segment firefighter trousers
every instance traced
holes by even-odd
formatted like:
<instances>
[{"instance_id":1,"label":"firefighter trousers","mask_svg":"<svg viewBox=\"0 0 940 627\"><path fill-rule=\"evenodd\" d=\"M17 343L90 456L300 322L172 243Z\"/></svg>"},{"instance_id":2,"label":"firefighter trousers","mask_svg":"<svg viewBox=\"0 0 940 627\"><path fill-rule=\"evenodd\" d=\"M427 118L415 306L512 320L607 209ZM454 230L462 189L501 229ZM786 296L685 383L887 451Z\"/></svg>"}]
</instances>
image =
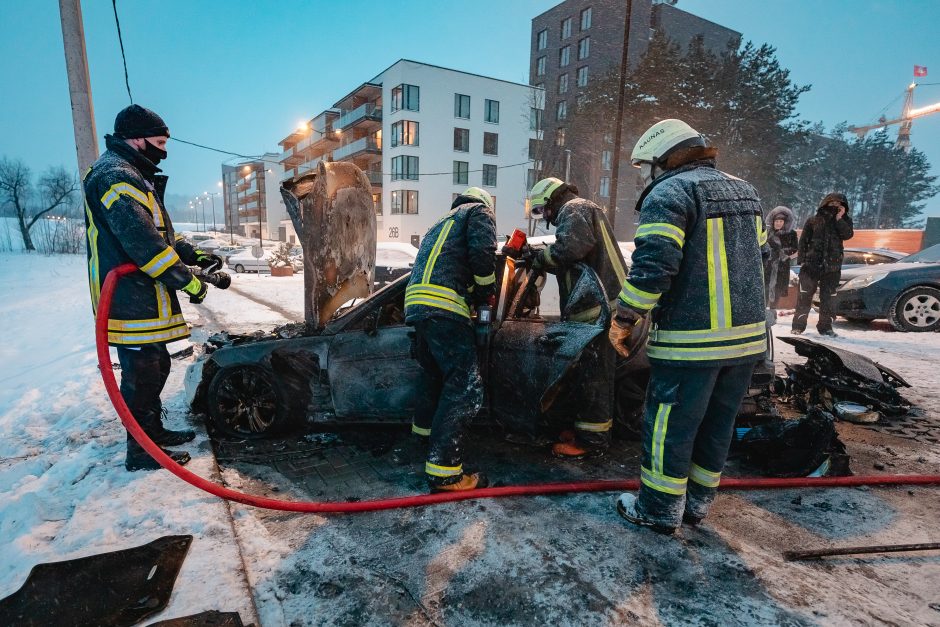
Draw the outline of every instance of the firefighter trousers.
<instances>
[{"instance_id":1,"label":"firefighter trousers","mask_svg":"<svg viewBox=\"0 0 940 627\"><path fill-rule=\"evenodd\" d=\"M150 344L137 347L118 346L116 350L121 368L121 378L120 391L130 411L145 432L150 436L162 427L161 411L162 407L160 396L171 370L171 360L166 344ZM128 433L127 444L129 454L143 453L143 450Z\"/></svg>"},{"instance_id":2,"label":"firefighter trousers","mask_svg":"<svg viewBox=\"0 0 940 627\"><path fill-rule=\"evenodd\" d=\"M413 431L421 435L429 435L429 454L425 469L431 483L445 484L459 480L463 473L462 462L462 440L466 424L480 411L483 400L483 385L479 370L473 329L467 323L443 317L431 317L415 322L415 356L423 370L423 380L418 389Z\"/></svg>"},{"instance_id":3,"label":"firefighter trousers","mask_svg":"<svg viewBox=\"0 0 940 627\"><path fill-rule=\"evenodd\" d=\"M820 333L832 329L833 314L833 301L841 276L841 270L819 273L807 267L802 267L799 277L799 295L792 325L793 330L805 331L809 312L812 305L813 296L818 287L820 297L820 305L817 329Z\"/></svg>"},{"instance_id":4,"label":"firefighter trousers","mask_svg":"<svg viewBox=\"0 0 940 627\"><path fill-rule=\"evenodd\" d=\"M610 444L612 424L616 354L608 338L606 332L596 338L585 348L579 361L579 369L578 386L569 400L572 405L576 437L579 443L591 449L606 449Z\"/></svg>"},{"instance_id":5,"label":"firefighter trousers","mask_svg":"<svg viewBox=\"0 0 940 627\"><path fill-rule=\"evenodd\" d=\"M651 366L651 377L647 391L642 440L641 486L637 506L638 512L643 518L664 526L677 527L681 522L684 511L697 518L703 518L714 497L732 438L734 422L742 400L749 386L755 362L728 366L680 367L655 362Z\"/></svg>"}]
</instances>

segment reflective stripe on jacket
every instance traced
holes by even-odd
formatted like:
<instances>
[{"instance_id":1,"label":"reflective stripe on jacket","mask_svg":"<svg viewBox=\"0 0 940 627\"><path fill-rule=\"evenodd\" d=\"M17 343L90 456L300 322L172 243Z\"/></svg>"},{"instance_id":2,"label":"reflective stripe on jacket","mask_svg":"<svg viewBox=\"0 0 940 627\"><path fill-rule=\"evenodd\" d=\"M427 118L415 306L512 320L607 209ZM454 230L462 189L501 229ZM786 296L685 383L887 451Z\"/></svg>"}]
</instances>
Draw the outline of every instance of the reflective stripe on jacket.
<instances>
[{"instance_id":1,"label":"reflective stripe on jacket","mask_svg":"<svg viewBox=\"0 0 940 627\"><path fill-rule=\"evenodd\" d=\"M135 345L168 342L188 337L189 333L175 292L190 284L195 279L186 264L194 264L198 255L194 248L175 234L162 200L166 177L158 176L156 167L121 139L106 136L107 150L83 176L89 281L93 310L96 314L102 285L109 271L119 265L130 262L141 268L119 281L113 300L109 322L109 343L116 345Z\"/></svg>"},{"instance_id":2,"label":"reflective stripe on jacket","mask_svg":"<svg viewBox=\"0 0 940 627\"><path fill-rule=\"evenodd\" d=\"M492 210L473 198L458 196L449 212L429 229L422 242L414 264L405 297L405 316L408 323L430 316L444 316L470 321L469 297L476 286L489 286L495 283L495 267L496 235L495 218Z\"/></svg>"},{"instance_id":3,"label":"reflective stripe on jacket","mask_svg":"<svg viewBox=\"0 0 940 627\"><path fill-rule=\"evenodd\" d=\"M650 360L706 365L731 364L752 360L766 350L766 336L761 248L766 245L767 234L763 224L760 202L756 190L748 183L715 169L711 161L700 161L670 171L652 184L644 193L630 272L619 297L621 302L642 314L652 311L653 328L649 336L647 349Z\"/></svg>"}]
</instances>

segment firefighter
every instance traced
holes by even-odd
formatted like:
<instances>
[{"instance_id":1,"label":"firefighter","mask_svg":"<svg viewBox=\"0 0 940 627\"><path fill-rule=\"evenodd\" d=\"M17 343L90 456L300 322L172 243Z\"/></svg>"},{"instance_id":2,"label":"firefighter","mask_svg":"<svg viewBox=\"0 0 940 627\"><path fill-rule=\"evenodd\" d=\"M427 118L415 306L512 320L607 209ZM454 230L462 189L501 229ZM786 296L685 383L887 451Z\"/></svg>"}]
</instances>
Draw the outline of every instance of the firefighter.
<instances>
[{"instance_id":1,"label":"firefighter","mask_svg":"<svg viewBox=\"0 0 940 627\"><path fill-rule=\"evenodd\" d=\"M489 192L471 186L454 200L449 212L430 228L423 240L412 271L405 297L405 322L415 328L415 356L424 371L424 381L419 390L412 432L420 436L429 436L429 451L425 469L431 491L464 491L487 486L487 480L483 473L466 473L462 465L462 437L466 423L479 412L483 401L483 385L477 360L474 330L471 321L471 305L487 304L495 293L495 255L497 244L493 201Z\"/></svg>"},{"instance_id":2,"label":"firefighter","mask_svg":"<svg viewBox=\"0 0 940 627\"><path fill-rule=\"evenodd\" d=\"M530 211L536 219L544 217L548 223L556 227L556 241L533 258L533 268L558 274L562 311L566 308L570 287L574 284L573 265L582 261L596 272L607 294L614 300L626 276L625 262L613 234L613 230L603 210L593 202L579 197L577 188L557 178L547 178L537 182L529 193ZM613 349L602 335L586 349L580 361L580 393L574 413L574 436L569 431L562 434L561 441L553 445L552 452L557 457L574 459L603 454L609 446L613 412L616 357ZM600 314L600 306L574 313L568 318L575 321L594 322Z\"/></svg>"},{"instance_id":3,"label":"firefighter","mask_svg":"<svg viewBox=\"0 0 940 627\"><path fill-rule=\"evenodd\" d=\"M627 353L630 336L638 321L651 315L653 326L646 345L652 373L647 391L642 440L641 481L639 496L625 492L617 501L618 512L630 522L670 535L683 522L695 525L705 516L716 492L732 437L733 423L757 361L761 359L767 346L761 252L767 237L758 196L751 184L715 169L716 148L707 146L704 137L683 121L669 118L654 125L641 136L632 153L632 164L639 168L646 186L638 202L640 217L629 276L623 284L609 339L621 354Z\"/></svg>"},{"instance_id":4,"label":"firefighter","mask_svg":"<svg viewBox=\"0 0 940 627\"><path fill-rule=\"evenodd\" d=\"M138 423L153 441L160 446L176 446L190 441L196 436L192 430L173 431L163 427L160 395L170 371L170 357L165 344L190 337L175 291L181 290L189 295L191 302L200 303L205 298L209 281L224 290L230 283L228 276L218 271L223 262L219 257L196 249L175 233L163 201L167 178L161 175L158 165L167 155L165 147L170 133L162 118L152 111L138 105L131 105L117 114L113 134L105 137L107 150L83 176L89 279L93 312L97 313L101 288L108 272L119 265L130 262L139 267L138 271L123 278L117 285L108 322L108 343L116 348L121 368L121 394ZM159 469L158 465L128 433L125 467L128 471ZM191 457L185 452L165 450L179 464L186 464ZM204 268L203 280L194 275L187 264Z\"/></svg>"}]
</instances>

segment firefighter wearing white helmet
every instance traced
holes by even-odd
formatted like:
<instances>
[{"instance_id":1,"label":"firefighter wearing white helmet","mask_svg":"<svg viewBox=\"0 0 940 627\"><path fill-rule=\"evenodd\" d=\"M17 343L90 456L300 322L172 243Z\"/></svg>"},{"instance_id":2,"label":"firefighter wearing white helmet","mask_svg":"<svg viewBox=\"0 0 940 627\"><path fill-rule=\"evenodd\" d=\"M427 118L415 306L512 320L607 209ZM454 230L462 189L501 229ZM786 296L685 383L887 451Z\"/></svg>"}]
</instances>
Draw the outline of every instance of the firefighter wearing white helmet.
<instances>
[{"instance_id":1,"label":"firefighter wearing white helmet","mask_svg":"<svg viewBox=\"0 0 940 627\"><path fill-rule=\"evenodd\" d=\"M639 168L647 184L637 204L640 216L629 275L623 284L609 338L620 354L627 354L631 335L638 322L653 319L646 348L652 372L647 391L642 437L641 486L638 496L625 492L617 501L618 512L630 522L670 534L683 522L696 525L706 514L718 486L732 436L734 420L756 364L767 348L762 273L762 248L767 244L758 192L748 183L716 169L717 149L707 146L704 137L682 120L663 120L642 134L632 154L633 165Z\"/></svg>"},{"instance_id":2,"label":"firefighter wearing white helmet","mask_svg":"<svg viewBox=\"0 0 940 627\"><path fill-rule=\"evenodd\" d=\"M556 228L554 243L540 251L532 262L535 269L557 274L562 308L566 309L570 287L575 284L574 265L582 261L596 272L607 293L612 296L618 292L626 275L626 266L605 212L595 203L579 197L577 187L551 176L537 182L529 193L530 211L534 217L543 217ZM602 335L585 350L579 362L581 377L578 399L570 408L574 437L564 433L552 450L555 456L572 459L601 454L609 447L612 421L616 356L612 347ZM569 320L593 322L600 316L600 309L598 305L570 313Z\"/></svg>"}]
</instances>

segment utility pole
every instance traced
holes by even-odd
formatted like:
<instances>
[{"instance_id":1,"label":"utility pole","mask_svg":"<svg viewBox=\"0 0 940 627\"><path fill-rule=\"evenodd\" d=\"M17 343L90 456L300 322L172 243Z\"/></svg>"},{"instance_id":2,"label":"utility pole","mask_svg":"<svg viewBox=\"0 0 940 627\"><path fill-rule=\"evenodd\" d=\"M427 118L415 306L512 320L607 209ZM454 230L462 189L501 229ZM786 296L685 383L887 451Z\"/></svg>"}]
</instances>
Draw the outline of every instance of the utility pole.
<instances>
[{"instance_id":1,"label":"utility pole","mask_svg":"<svg viewBox=\"0 0 940 627\"><path fill-rule=\"evenodd\" d=\"M618 109L615 122L614 139L614 151L612 167L612 178L611 183L609 221L616 234L616 221L620 163L622 143L622 128L624 109L624 80L628 69L630 34L632 10L632 0L627 0L623 34L622 53L618 83Z\"/></svg>"},{"instance_id":2,"label":"utility pole","mask_svg":"<svg viewBox=\"0 0 940 627\"><path fill-rule=\"evenodd\" d=\"M79 174L83 175L98 157L97 135L95 125L80 0L59 0L60 15L71 105Z\"/></svg>"}]
</instances>

